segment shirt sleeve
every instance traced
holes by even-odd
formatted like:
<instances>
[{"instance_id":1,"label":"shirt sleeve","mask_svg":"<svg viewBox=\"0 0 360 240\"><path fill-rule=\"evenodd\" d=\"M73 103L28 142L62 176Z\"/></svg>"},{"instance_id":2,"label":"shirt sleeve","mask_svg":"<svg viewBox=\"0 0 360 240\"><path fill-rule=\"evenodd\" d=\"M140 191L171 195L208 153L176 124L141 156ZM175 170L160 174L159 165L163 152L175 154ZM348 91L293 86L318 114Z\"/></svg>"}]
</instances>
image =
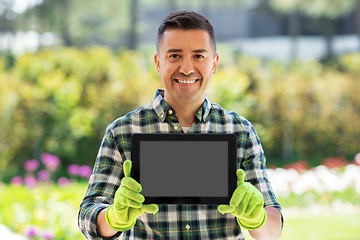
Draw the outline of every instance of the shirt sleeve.
<instances>
[{"instance_id":1,"label":"shirt sleeve","mask_svg":"<svg viewBox=\"0 0 360 240\"><path fill-rule=\"evenodd\" d=\"M96 228L96 221L98 213L103 209L108 207L113 204L115 192L120 185L123 173L122 168L123 161L114 137L110 128L108 127L107 129L99 150L94 167L93 172L89 180L89 184L85 196L80 205L78 216L78 225L83 236L89 240L98 239L110 239L108 238L102 238L98 236ZM113 237L113 240L121 235L119 233Z\"/></svg>"},{"instance_id":2,"label":"shirt sleeve","mask_svg":"<svg viewBox=\"0 0 360 240\"><path fill-rule=\"evenodd\" d=\"M243 145L243 157L241 161L241 168L245 170L245 181L249 182L259 190L263 194L264 200L264 207L274 207L280 212L282 220L283 220L281 205L279 203L272 189L272 187L267 175L266 160L263 149L258 136L255 130L252 125L248 121L244 125L244 134L247 136L243 136L241 141Z\"/></svg>"}]
</instances>

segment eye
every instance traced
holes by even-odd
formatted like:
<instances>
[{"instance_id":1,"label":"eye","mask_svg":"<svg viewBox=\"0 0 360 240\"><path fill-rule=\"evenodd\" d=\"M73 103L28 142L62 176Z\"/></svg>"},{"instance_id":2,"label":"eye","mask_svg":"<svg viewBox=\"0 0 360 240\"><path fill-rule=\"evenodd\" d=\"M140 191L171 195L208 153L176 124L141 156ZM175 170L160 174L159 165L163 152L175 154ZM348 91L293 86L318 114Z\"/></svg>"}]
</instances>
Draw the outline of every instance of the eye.
<instances>
[{"instance_id":1,"label":"eye","mask_svg":"<svg viewBox=\"0 0 360 240\"><path fill-rule=\"evenodd\" d=\"M195 58L204 58L204 56L199 54L195 55Z\"/></svg>"},{"instance_id":2,"label":"eye","mask_svg":"<svg viewBox=\"0 0 360 240\"><path fill-rule=\"evenodd\" d=\"M178 54L172 54L168 57L173 58L179 58L181 56Z\"/></svg>"}]
</instances>

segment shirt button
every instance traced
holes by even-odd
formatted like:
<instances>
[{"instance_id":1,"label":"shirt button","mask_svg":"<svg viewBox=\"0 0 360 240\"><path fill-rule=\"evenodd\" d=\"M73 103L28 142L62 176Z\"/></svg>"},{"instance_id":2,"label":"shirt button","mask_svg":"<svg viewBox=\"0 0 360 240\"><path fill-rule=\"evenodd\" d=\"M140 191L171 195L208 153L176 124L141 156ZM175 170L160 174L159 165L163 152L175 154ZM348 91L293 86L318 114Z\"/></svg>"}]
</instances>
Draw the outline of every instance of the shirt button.
<instances>
[{"instance_id":1,"label":"shirt button","mask_svg":"<svg viewBox=\"0 0 360 240\"><path fill-rule=\"evenodd\" d=\"M171 116L173 114L173 110L170 109L168 112Z\"/></svg>"},{"instance_id":2,"label":"shirt button","mask_svg":"<svg viewBox=\"0 0 360 240\"><path fill-rule=\"evenodd\" d=\"M177 130L178 130L178 126L174 124L174 129Z\"/></svg>"},{"instance_id":3,"label":"shirt button","mask_svg":"<svg viewBox=\"0 0 360 240\"><path fill-rule=\"evenodd\" d=\"M187 231L188 230L190 230L190 225L188 223L186 226Z\"/></svg>"},{"instance_id":4,"label":"shirt button","mask_svg":"<svg viewBox=\"0 0 360 240\"><path fill-rule=\"evenodd\" d=\"M160 118L163 118L165 116L162 114L160 114Z\"/></svg>"}]
</instances>

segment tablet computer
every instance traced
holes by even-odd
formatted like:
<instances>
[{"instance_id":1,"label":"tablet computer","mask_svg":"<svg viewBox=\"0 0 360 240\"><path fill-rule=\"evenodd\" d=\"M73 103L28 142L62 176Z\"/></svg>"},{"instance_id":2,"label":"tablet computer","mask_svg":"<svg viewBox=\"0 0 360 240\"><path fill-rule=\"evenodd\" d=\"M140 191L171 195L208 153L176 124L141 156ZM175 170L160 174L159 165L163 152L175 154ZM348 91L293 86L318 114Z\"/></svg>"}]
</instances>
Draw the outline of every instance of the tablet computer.
<instances>
[{"instance_id":1,"label":"tablet computer","mask_svg":"<svg viewBox=\"0 0 360 240\"><path fill-rule=\"evenodd\" d=\"M145 198L145 204L153 203L158 204L228 204L237 184L236 175L236 138L235 134L134 134L132 137L132 166L133 176L142 186L142 193Z\"/></svg>"}]
</instances>

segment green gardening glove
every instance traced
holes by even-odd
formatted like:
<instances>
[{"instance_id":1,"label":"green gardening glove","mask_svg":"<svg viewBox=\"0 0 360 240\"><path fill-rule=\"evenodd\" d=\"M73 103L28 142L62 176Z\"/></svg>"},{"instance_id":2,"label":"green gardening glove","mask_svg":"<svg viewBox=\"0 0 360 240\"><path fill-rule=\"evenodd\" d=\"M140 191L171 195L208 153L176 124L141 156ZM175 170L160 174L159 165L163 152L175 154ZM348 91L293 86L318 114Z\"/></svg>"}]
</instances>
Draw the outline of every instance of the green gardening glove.
<instances>
[{"instance_id":1,"label":"green gardening glove","mask_svg":"<svg viewBox=\"0 0 360 240\"><path fill-rule=\"evenodd\" d=\"M155 214L159 209L156 204L144 205L142 204L145 200L144 196L140 193L142 190L142 186L130 176L132 166L132 162L130 160L126 160L123 165L123 168L125 176L122 180L120 186L115 194L114 200L114 204L107 209L105 214L107 223L115 230L120 231L124 231L129 229L133 227L136 223L136 219L140 216L145 212Z\"/></svg>"},{"instance_id":2,"label":"green gardening glove","mask_svg":"<svg viewBox=\"0 0 360 240\"><path fill-rule=\"evenodd\" d=\"M258 189L248 182L244 182L245 173L242 169L238 169L236 173L237 175L237 185L238 185L233 194L229 205L219 205L218 208L219 212L223 214L230 212L232 214L236 217L240 226L248 230L254 230L260 228L264 223L266 219L266 212L263 207L264 203L263 195Z\"/></svg>"}]
</instances>

